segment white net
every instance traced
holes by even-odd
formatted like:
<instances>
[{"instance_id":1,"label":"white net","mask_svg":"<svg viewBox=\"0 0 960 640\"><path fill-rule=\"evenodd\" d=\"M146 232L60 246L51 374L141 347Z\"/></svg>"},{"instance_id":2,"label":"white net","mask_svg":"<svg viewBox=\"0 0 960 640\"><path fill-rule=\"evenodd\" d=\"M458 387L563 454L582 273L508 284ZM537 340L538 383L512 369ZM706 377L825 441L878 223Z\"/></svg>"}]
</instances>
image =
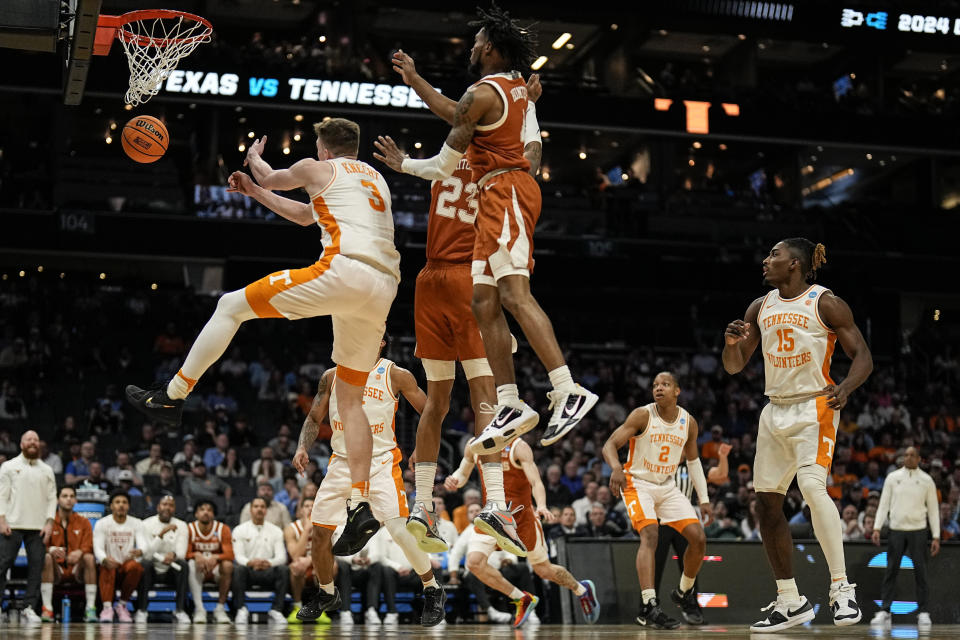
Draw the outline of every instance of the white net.
<instances>
[{"instance_id":1,"label":"white net","mask_svg":"<svg viewBox=\"0 0 960 640\"><path fill-rule=\"evenodd\" d=\"M145 102L158 93L163 83L182 58L190 54L199 44L210 42L212 29L206 24L186 15L171 13L162 17L151 17L128 22L119 28L118 35L127 57L130 74L129 88L125 95L125 102L135 107Z\"/></svg>"}]
</instances>

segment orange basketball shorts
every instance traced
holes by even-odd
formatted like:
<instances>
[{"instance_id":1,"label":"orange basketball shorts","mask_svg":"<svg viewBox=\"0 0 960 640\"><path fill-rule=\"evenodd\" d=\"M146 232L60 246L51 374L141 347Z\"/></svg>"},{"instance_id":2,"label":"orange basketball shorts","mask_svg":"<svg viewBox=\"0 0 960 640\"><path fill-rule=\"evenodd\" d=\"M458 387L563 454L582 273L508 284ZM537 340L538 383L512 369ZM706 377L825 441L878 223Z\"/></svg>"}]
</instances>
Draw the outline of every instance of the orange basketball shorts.
<instances>
[{"instance_id":1,"label":"orange basketball shorts","mask_svg":"<svg viewBox=\"0 0 960 640\"><path fill-rule=\"evenodd\" d=\"M415 307L416 357L429 360L449 361L485 358L485 352L480 332L471 308L472 291L471 266L465 263L452 263L429 261L417 277L415 292Z\"/></svg>"},{"instance_id":2,"label":"orange basketball shorts","mask_svg":"<svg viewBox=\"0 0 960 640\"><path fill-rule=\"evenodd\" d=\"M516 170L492 176L485 181L478 191L479 208L476 223L476 235L473 254L472 273L473 283L495 286L497 280L510 275L521 275L529 278L533 268L533 232L540 215L542 200L540 189L534 178L526 171Z\"/></svg>"}]
</instances>

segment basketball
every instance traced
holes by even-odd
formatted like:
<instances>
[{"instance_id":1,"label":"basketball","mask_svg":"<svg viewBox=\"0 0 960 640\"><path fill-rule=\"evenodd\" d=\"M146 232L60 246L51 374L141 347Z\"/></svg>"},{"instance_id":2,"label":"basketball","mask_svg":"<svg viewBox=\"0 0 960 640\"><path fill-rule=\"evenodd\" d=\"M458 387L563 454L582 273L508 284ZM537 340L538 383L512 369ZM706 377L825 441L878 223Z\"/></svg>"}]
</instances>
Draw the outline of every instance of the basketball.
<instances>
[{"instance_id":1,"label":"basketball","mask_svg":"<svg viewBox=\"0 0 960 640\"><path fill-rule=\"evenodd\" d=\"M151 116L138 116L125 123L122 133L121 140L123 150L130 158L139 163L152 163L162 157L167 149L169 139L166 127L159 119Z\"/></svg>"}]
</instances>

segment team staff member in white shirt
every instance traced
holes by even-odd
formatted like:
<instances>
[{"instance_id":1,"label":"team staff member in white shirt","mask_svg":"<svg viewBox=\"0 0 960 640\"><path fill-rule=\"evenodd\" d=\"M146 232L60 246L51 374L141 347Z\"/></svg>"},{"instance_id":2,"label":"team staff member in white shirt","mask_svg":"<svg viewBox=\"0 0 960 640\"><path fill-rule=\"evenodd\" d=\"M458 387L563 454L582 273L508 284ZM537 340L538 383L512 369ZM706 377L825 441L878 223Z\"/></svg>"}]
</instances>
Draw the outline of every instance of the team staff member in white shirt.
<instances>
[{"instance_id":1,"label":"team staff member in white shirt","mask_svg":"<svg viewBox=\"0 0 960 640\"><path fill-rule=\"evenodd\" d=\"M94 530L94 555L100 566L99 584L101 599L103 606L100 617L100 623L113 621L115 612L119 622L129 623L133 621L127 608L127 604L132 593L142 578L143 568L140 562L143 550L135 546L141 520L129 515L129 497L125 492L117 491L111 495L109 506L112 514L97 521ZM119 582L121 595L114 610L113 603L117 581Z\"/></svg>"},{"instance_id":2,"label":"team staff member in white shirt","mask_svg":"<svg viewBox=\"0 0 960 640\"><path fill-rule=\"evenodd\" d=\"M160 499L157 505L157 514L142 521L137 537L137 546L144 552L141 562L144 571L138 590L138 610L135 617L137 623L147 623L147 595L156 581L174 585L176 592L176 609L174 615L177 623L190 624L190 617L185 611L186 597L188 586L188 566L185 558L188 545L187 523L173 516L176 508L174 497L168 494Z\"/></svg>"},{"instance_id":3,"label":"team staff member in white shirt","mask_svg":"<svg viewBox=\"0 0 960 640\"><path fill-rule=\"evenodd\" d=\"M28 605L23 614L29 623L40 623L40 616L35 612L39 608L40 587L46 549L52 530L57 504L56 484L52 469L40 459L39 437L35 431L29 430L22 435L20 443L21 454L0 466L0 595L5 591L8 571L13 565L22 542L25 546L28 563L28 574L25 601Z\"/></svg>"},{"instance_id":4,"label":"team staff member in white shirt","mask_svg":"<svg viewBox=\"0 0 960 640\"><path fill-rule=\"evenodd\" d=\"M891 618L890 608L894 597L896 579L904 553L910 556L914 566L918 612L918 627L929 627L931 623L929 614L926 610L928 591L926 568L927 525L932 532L931 557L938 554L940 547L940 520L936 486L930 475L918 468L920 457L916 447L908 447L904 455L904 466L889 474L884 482L872 537L874 543L880 545L880 530L889 521L889 530L886 572L882 587L883 606L871 621L872 625L890 626Z\"/></svg>"},{"instance_id":5,"label":"team staff member in white shirt","mask_svg":"<svg viewBox=\"0 0 960 640\"><path fill-rule=\"evenodd\" d=\"M265 520L267 507L265 499L258 497L251 502L251 520L240 524L232 531L235 560L232 587L235 616L235 624L247 624L250 615L244 603L246 587L250 585L266 586L274 591L274 602L269 614L270 621L279 624L286 625L287 621L282 612L289 579L289 569L286 564L287 556L282 529Z\"/></svg>"}]
</instances>

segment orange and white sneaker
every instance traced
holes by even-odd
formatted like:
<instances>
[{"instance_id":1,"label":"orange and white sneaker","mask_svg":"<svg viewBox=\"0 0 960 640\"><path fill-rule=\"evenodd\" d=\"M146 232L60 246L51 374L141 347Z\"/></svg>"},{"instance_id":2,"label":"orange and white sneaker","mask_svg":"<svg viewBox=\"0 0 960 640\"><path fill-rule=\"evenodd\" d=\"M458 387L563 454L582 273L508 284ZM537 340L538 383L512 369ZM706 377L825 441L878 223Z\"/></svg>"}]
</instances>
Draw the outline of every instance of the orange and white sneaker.
<instances>
[{"instance_id":1,"label":"orange and white sneaker","mask_svg":"<svg viewBox=\"0 0 960 640\"><path fill-rule=\"evenodd\" d=\"M489 501L476 517L474 523L478 529L494 538L502 549L520 557L526 557L527 550L523 542L519 539L516 528L515 514L524 508L522 504L515 509L511 509L512 503L508 503L506 511L499 509L495 502Z\"/></svg>"},{"instance_id":2,"label":"orange and white sneaker","mask_svg":"<svg viewBox=\"0 0 960 640\"><path fill-rule=\"evenodd\" d=\"M50 622L54 622L55 619L54 612L50 609L44 606L41 611L40 619L41 617L42 622L46 623Z\"/></svg>"},{"instance_id":3,"label":"orange and white sneaker","mask_svg":"<svg viewBox=\"0 0 960 640\"><path fill-rule=\"evenodd\" d=\"M535 613L535 609L539 601L538 597L528 592L524 592L521 598L512 601L516 609L513 621L513 627L518 628L522 625Z\"/></svg>"}]
</instances>

